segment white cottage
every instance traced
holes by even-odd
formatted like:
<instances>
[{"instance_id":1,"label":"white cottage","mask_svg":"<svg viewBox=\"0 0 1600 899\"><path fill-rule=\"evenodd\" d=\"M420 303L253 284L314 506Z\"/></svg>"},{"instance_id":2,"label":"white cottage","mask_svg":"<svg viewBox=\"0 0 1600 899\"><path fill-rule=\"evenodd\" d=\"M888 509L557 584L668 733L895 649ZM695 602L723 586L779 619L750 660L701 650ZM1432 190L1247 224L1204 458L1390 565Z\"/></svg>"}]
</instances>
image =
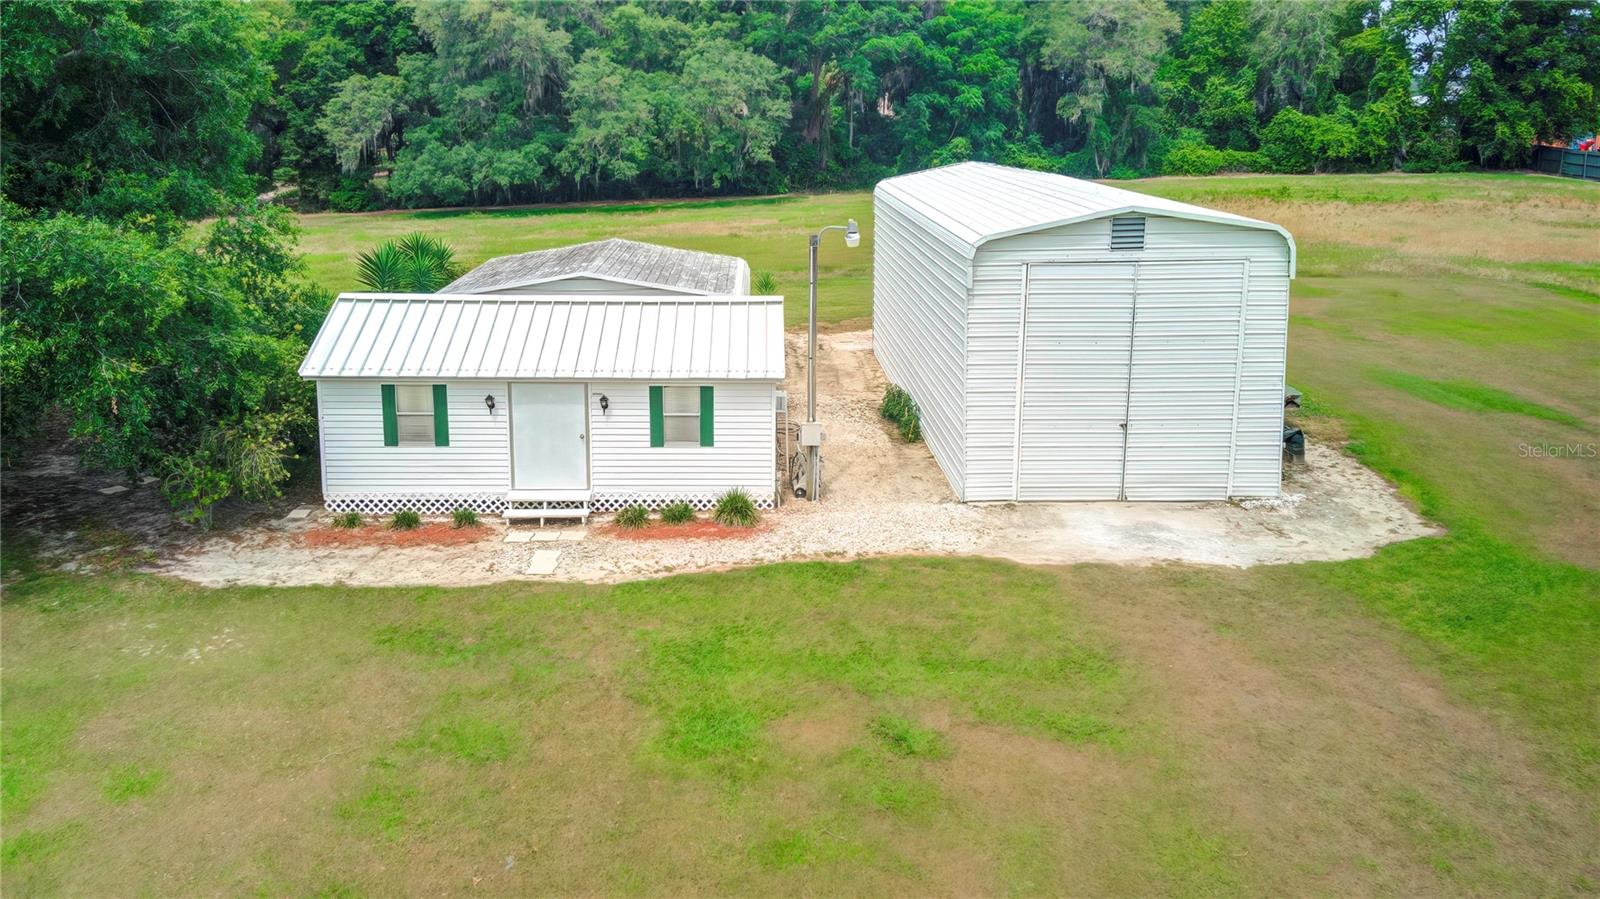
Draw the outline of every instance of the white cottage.
<instances>
[{"instance_id":1,"label":"white cottage","mask_svg":"<svg viewBox=\"0 0 1600 899\"><path fill-rule=\"evenodd\" d=\"M706 509L728 488L742 488L767 509L776 503L776 394L784 377L782 297L747 297L749 270L743 260L620 240L492 259L435 295L348 293L337 298L300 368L301 376L317 382L323 494L329 510L386 514L404 507L438 515L462 506L515 518L579 517L636 503L654 507L681 500Z\"/></svg>"},{"instance_id":2,"label":"white cottage","mask_svg":"<svg viewBox=\"0 0 1600 899\"><path fill-rule=\"evenodd\" d=\"M1278 225L1072 178L981 163L964 163L884 180L875 188L874 329L876 353L889 379L907 389L920 406L926 442L959 497L969 501L1050 500L1190 500L1277 496L1280 490L1283 404L1289 285L1295 270L1294 240Z\"/></svg>"}]
</instances>

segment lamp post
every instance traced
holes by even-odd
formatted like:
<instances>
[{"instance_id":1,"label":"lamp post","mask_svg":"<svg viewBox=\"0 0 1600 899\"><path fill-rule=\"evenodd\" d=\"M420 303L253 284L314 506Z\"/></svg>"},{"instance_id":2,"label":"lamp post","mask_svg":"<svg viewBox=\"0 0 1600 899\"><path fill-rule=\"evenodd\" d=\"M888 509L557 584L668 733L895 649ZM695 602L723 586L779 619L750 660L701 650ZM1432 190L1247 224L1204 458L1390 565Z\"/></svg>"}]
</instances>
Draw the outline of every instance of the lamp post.
<instances>
[{"instance_id":1,"label":"lamp post","mask_svg":"<svg viewBox=\"0 0 1600 899\"><path fill-rule=\"evenodd\" d=\"M844 230L845 245L851 249L860 245L860 233L856 221L850 218L845 225L826 226L810 237L809 246L810 275L809 280L807 377L807 427L803 427L801 442L807 454L807 498L814 501L820 498L820 453L821 433L816 421L816 388L815 359L817 340L817 300L818 254L821 236L825 233L834 230Z\"/></svg>"}]
</instances>

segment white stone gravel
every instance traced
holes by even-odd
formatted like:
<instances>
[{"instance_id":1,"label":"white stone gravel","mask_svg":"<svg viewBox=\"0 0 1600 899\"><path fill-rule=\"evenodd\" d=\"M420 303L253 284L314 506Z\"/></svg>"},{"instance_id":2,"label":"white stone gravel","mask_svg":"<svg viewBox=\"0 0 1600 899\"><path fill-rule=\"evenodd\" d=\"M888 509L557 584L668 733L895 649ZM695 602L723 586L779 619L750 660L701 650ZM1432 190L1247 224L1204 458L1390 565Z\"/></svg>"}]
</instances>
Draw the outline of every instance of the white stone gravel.
<instances>
[{"instance_id":1,"label":"white stone gravel","mask_svg":"<svg viewBox=\"0 0 1600 899\"><path fill-rule=\"evenodd\" d=\"M1381 478L1346 455L1312 442L1306 464L1286 472L1284 496L1277 500L1204 503L1090 503L965 505L953 501L948 483L923 445L901 443L875 415L885 382L871 354L870 331L824 335L819 354L819 417L827 432L824 499L815 503L790 499L747 536L713 539L642 540L575 528L536 529L490 524L505 536L452 547L306 549L293 538L298 529L327 526L318 520L206 541L178 556L160 561L153 569L206 584L474 584L548 573L561 580L616 581L797 559L839 559L888 554L978 554L1042 565L1092 561L1138 564L1173 561L1232 566L1367 556L1385 543L1436 533ZM798 335L790 335L790 409L804 410L804 372Z\"/></svg>"}]
</instances>

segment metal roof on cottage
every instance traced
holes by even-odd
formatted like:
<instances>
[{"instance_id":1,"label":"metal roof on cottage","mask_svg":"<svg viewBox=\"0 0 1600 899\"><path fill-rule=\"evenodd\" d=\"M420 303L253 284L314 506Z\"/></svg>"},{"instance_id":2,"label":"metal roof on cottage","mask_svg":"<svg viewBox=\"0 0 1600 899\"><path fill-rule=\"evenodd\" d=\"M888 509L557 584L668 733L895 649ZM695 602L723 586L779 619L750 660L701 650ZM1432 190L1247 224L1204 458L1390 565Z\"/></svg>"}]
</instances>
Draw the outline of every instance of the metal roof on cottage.
<instances>
[{"instance_id":1,"label":"metal roof on cottage","mask_svg":"<svg viewBox=\"0 0 1600 899\"><path fill-rule=\"evenodd\" d=\"M447 286L443 293L477 294L545 284L570 278L588 277L642 287L699 295L732 295L747 291L749 265L741 258L614 238L588 243L493 258L474 268Z\"/></svg>"},{"instance_id":2,"label":"metal roof on cottage","mask_svg":"<svg viewBox=\"0 0 1600 899\"><path fill-rule=\"evenodd\" d=\"M347 292L335 301L300 367L300 376L313 379L339 378L650 379L740 379L777 381L784 378L783 314L782 297L721 296L683 297L572 295L379 294Z\"/></svg>"}]
</instances>

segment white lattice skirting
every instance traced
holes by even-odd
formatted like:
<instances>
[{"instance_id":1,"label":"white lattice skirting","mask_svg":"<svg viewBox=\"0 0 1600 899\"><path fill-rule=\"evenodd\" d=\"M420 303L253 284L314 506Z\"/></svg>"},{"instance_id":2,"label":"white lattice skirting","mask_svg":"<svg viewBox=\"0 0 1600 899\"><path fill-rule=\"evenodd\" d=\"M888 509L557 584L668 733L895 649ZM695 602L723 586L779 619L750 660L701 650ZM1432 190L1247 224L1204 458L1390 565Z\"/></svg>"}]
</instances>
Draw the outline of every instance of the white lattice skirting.
<instances>
[{"instance_id":1,"label":"white lattice skirting","mask_svg":"<svg viewBox=\"0 0 1600 899\"><path fill-rule=\"evenodd\" d=\"M707 511L715 506L720 493L709 493L687 494L663 492L630 492L626 493L595 493L590 500L590 508L597 513L614 512L631 505L640 505L653 511L673 503L686 502L699 511ZM767 510L775 508L774 496L770 494L763 495L751 494L752 499L757 508Z\"/></svg>"},{"instance_id":2,"label":"white lattice skirting","mask_svg":"<svg viewBox=\"0 0 1600 899\"><path fill-rule=\"evenodd\" d=\"M500 514L506 507L505 493L421 493L355 492L325 495L325 505L329 512L355 512L363 514L388 515L401 510L411 510L423 515L448 515L455 509L465 507L481 513Z\"/></svg>"},{"instance_id":3,"label":"white lattice skirting","mask_svg":"<svg viewBox=\"0 0 1600 899\"><path fill-rule=\"evenodd\" d=\"M354 512L371 515L388 515L401 510L413 510L422 515L442 516L464 507L484 514L501 514L507 506L505 493L421 493L355 492L325 495L325 506L329 512ZM714 507L720 494L702 493L696 494L627 492L623 493L596 493L590 498L589 507L594 513L610 513L631 505L641 505L654 511L674 502L687 502L697 510L705 511ZM756 507L767 511L775 508L775 496L770 494L751 494ZM576 502L551 502L550 507L577 507L583 504Z\"/></svg>"}]
</instances>

